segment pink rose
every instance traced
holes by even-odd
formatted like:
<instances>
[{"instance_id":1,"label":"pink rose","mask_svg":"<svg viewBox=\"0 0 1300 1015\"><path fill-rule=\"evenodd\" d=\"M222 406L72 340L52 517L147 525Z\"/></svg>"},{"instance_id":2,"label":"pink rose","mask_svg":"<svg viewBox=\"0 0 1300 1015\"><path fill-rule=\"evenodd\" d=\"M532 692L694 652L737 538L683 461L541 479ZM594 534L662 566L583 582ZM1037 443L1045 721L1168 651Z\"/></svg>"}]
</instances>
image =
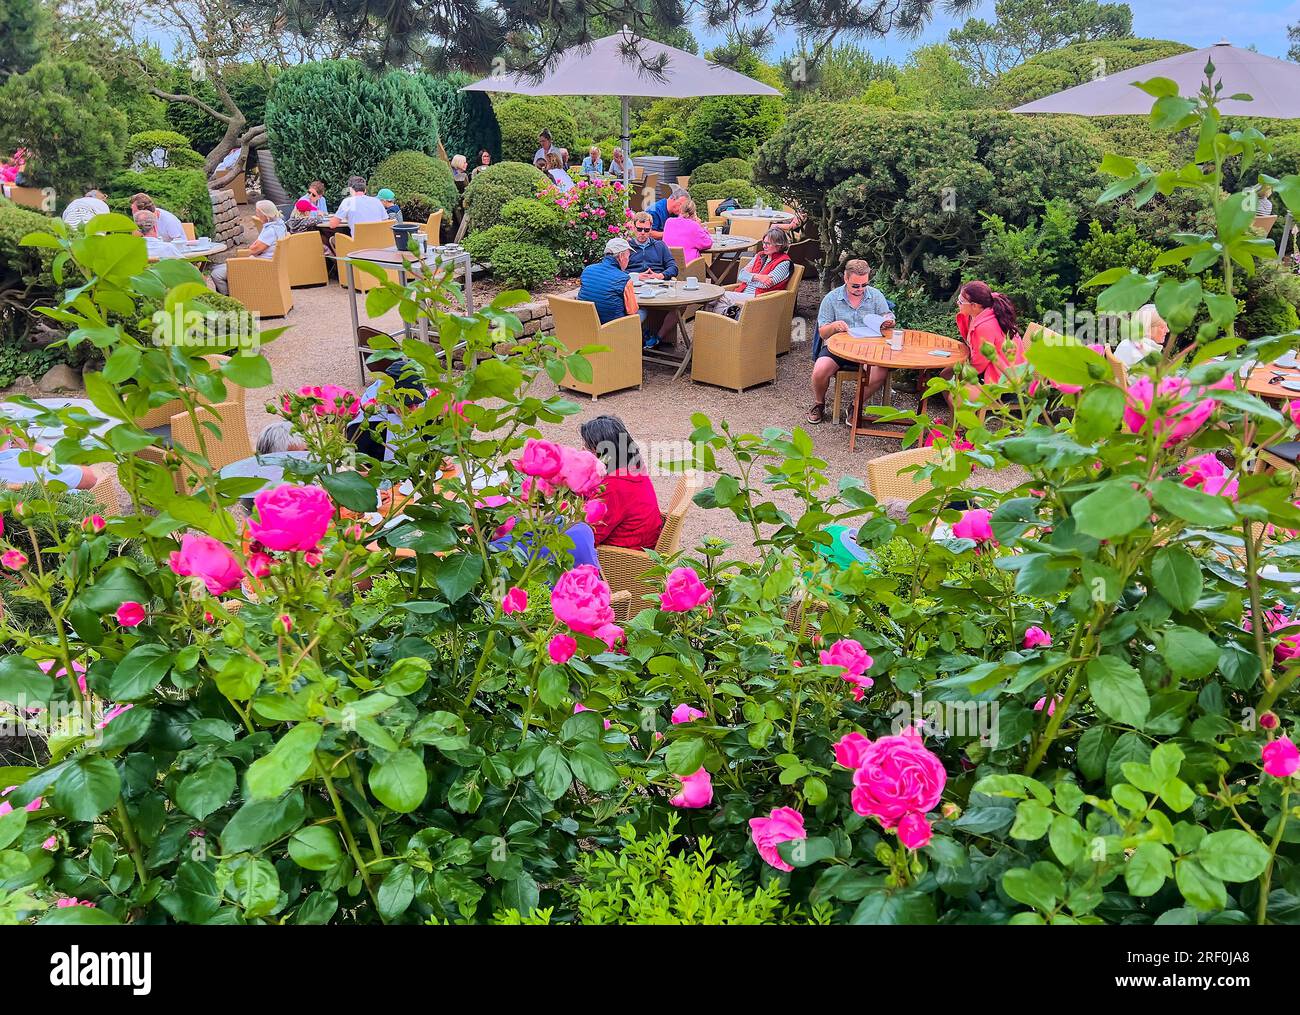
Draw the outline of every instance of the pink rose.
<instances>
[{"instance_id":1,"label":"pink rose","mask_svg":"<svg viewBox=\"0 0 1300 1015\"><path fill-rule=\"evenodd\" d=\"M561 622L577 633L594 636L597 630L607 626L614 626L614 613L610 605L610 588L601 578L599 569L593 565L580 565L560 576L552 592L551 604L554 615Z\"/></svg>"},{"instance_id":2,"label":"pink rose","mask_svg":"<svg viewBox=\"0 0 1300 1015\"><path fill-rule=\"evenodd\" d=\"M1034 703L1033 710L1041 712L1046 706L1049 717L1054 715L1055 709L1059 703L1063 700L1062 696L1058 695L1053 697L1052 702L1048 703L1046 696L1041 697Z\"/></svg>"},{"instance_id":3,"label":"pink rose","mask_svg":"<svg viewBox=\"0 0 1300 1015\"><path fill-rule=\"evenodd\" d=\"M1266 744L1261 751L1264 771L1268 774L1277 778L1286 778L1294 774L1300 767L1300 749L1287 737L1283 736Z\"/></svg>"},{"instance_id":4,"label":"pink rose","mask_svg":"<svg viewBox=\"0 0 1300 1015\"><path fill-rule=\"evenodd\" d=\"M585 503L584 513L587 524L593 526L599 523L607 513L607 506L605 502L601 500L590 500Z\"/></svg>"},{"instance_id":5,"label":"pink rose","mask_svg":"<svg viewBox=\"0 0 1300 1015\"><path fill-rule=\"evenodd\" d=\"M1229 478L1230 474L1214 454L1208 453L1189 459L1178 467L1178 472L1185 477L1183 481L1184 485L1193 488L1199 488L1208 494L1215 495L1221 494L1235 500L1238 492L1238 481L1234 478Z\"/></svg>"},{"instance_id":6,"label":"pink rose","mask_svg":"<svg viewBox=\"0 0 1300 1015\"><path fill-rule=\"evenodd\" d=\"M845 769L856 770L861 764L865 751L872 741L861 733L854 731L843 736L833 747L836 763Z\"/></svg>"},{"instance_id":7,"label":"pink rose","mask_svg":"<svg viewBox=\"0 0 1300 1015\"><path fill-rule=\"evenodd\" d=\"M696 572L690 567L677 567L667 576L664 593L660 595L662 609L667 612L687 612L707 602L713 594L700 580Z\"/></svg>"},{"instance_id":8,"label":"pink rose","mask_svg":"<svg viewBox=\"0 0 1300 1015\"><path fill-rule=\"evenodd\" d=\"M818 653L820 665L842 667L841 678L854 685L853 696L855 701L861 701L866 690L874 685L874 680L864 674L873 664L873 659L857 641L852 639L840 639L829 648Z\"/></svg>"},{"instance_id":9,"label":"pink rose","mask_svg":"<svg viewBox=\"0 0 1300 1015\"><path fill-rule=\"evenodd\" d=\"M582 712L591 711L589 708L581 703L575 703L573 710L574 715ZM607 730L611 728L611 724L610 720L604 718L603 723L604 729Z\"/></svg>"},{"instance_id":10,"label":"pink rose","mask_svg":"<svg viewBox=\"0 0 1300 1015\"><path fill-rule=\"evenodd\" d=\"M84 906L92 908L96 908L94 902L80 900L75 897L69 897L57 900L56 904L56 908L68 908L76 906Z\"/></svg>"},{"instance_id":11,"label":"pink rose","mask_svg":"<svg viewBox=\"0 0 1300 1015\"><path fill-rule=\"evenodd\" d=\"M596 492L604 478L604 466L597 457L587 450L561 447L562 466L558 480L580 497L586 497Z\"/></svg>"},{"instance_id":12,"label":"pink rose","mask_svg":"<svg viewBox=\"0 0 1300 1015\"><path fill-rule=\"evenodd\" d=\"M555 635L548 644L548 653L553 663L560 664L567 663L575 653L577 645L575 639L566 635Z\"/></svg>"},{"instance_id":13,"label":"pink rose","mask_svg":"<svg viewBox=\"0 0 1300 1015\"><path fill-rule=\"evenodd\" d=\"M612 622L601 625L593 632L593 636L601 640L605 643L608 650L613 650L616 644L623 640L624 632L620 626Z\"/></svg>"},{"instance_id":14,"label":"pink rose","mask_svg":"<svg viewBox=\"0 0 1300 1015\"><path fill-rule=\"evenodd\" d=\"M692 707L685 703L680 703L674 710L671 715L671 723L675 725L691 722L696 719L705 718L706 713Z\"/></svg>"},{"instance_id":15,"label":"pink rose","mask_svg":"<svg viewBox=\"0 0 1300 1015\"><path fill-rule=\"evenodd\" d=\"M111 721L121 714L133 708L133 704L125 704L115 706L105 713L100 722L96 724L97 728L102 729L108 726Z\"/></svg>"},{"instance_id":16,"label":"pink rose","mask_svg":"<svg viewBox=\"0 0 1300 1015\"><path fill-rule=\"evenodd\" d=\"M1264 611L1265 629L1271 634L1293 628L1297 629L1292 633L1281 636L1273 651L1275 664L1283 663L1300 655L1300 622L1286 616L1279 604L1279 609ZM1253 631L1251 618L1248 614L1243 620L1243 628L1249 632Z\"/></svg>"},{"instance_id":17,"label":"pink rose","mask_svg":"<svg viewBox=\"0 0 1300 1015\"><path fill-rule=\"evenodd\" d=\"M537 477L526 476L521 483L521 497L525 500L529 499L534 489L544 498L554 494L555 488L550 481Z\"/></svg>"},{"instance_id":18,"label":"pink rose","mask_svg":"<svg viewBox=\"0 0 1300 1015\"><path fill-rule=\"evenodd\" d=\"M789 807L780 807L772 810L769 816L750 819L751 837L760 855L765 862L776 869L789 872L795 869L781 858L776 846L783 842L807 839L802 813Z\"/></svg>"},{"instance_id":19,"label":"pink rose","mask_svg":"<svg viewBox=\"0 0 1300 1015\"><path fill-rule=\"evenodd\" d=\"M16 550L9 550L0 556L0 563L6 568L17 571L22 569L28 563L28 559L26 555Z\"/></svg>"},{"instance_id":20,"label":"pink rose","mask_svg":"<svg viewBox=\"0 0 1300 1015\"><path fill-rule=\"evenodd\" d=\"M931 825L924 815L914 812L909 812L900 819L896 829L900 841L904 847L914 850L919 850L930 842L932 835Z\"/></svg>"},{"instance_id":21,"label":"pink rose","mask_svg":"<svg viewBox=\"0 0 1300 1015\"><path fill-rule=\"evenodd\" d=\"M556 479L560 474L563 464L563 459L560 446L548 441L530 438L526 443L518 467L525 474L550 481Z\"/></svg>"},{"instance_id":22,"label":"pink rose","mask_svg":"<svg viewBox=\"0 0 1300 1015\"><path fill-rule=\"evenodd\" d=\"M1287 407L1287 411L1294 425L1300 427L1300 400L1293 400L1288 402Z\"/></svg>"},{"instance_id":23,"label":"pink rose","mask_svg":"<svg viewBox=\"0 0 1300 1015\"><path fill-rule=\"evenodd\" d=\"M265 553L255 552L247 558L247 573L254 578L265 578L269 573L273 562L271 557Z\"/></svg>"},{"instance_id":24,"label":"pink rose","mask_svg":"<svg viewBox=\"0 0 1300 1015\"><path fill-rule=\"evenodd\" d=\"M1031 626L1025 631L1023 645L1024 649L1032 649L1040 647L1051 647L1053 643L1051 635L1038 626Z\"/></svg>"},{"instance_id":25,"label":"pink rose","mask_svg":"<svg viewBox=\"0 0 1300 1015\"><path fill-rule=\"evenodd\" d=\"M854 771L851 804L857 814L877 817L886 830L893 830L905 815L912 813L922 817L939 802L946 780L946 774L940 759L926 748L918 731L909 727L899 735L882 737L864 748L859 767Z\"/></svg>"},{"instance_id":26,"label":"pink rose","mask_svg":"<svg viewBox=\"0 0 1300 1015\"><path fill-rule=\"evenodd\" d=\"M78 684L83 693L87 691L86 670L85 666L77 660L73 660L72 665L73 671L78 674ZM55 664L55 660L44 660L37 664L44 673L49 674ZM52 678L56 679L67 675L67 668L60 667L57 672L53 673Z\"/></svg>"},{"instance_id":27,"label":"pink rose","mask_svg":"<svg viewBox=\"0 0 1300 1015\"><path fill-rule=\"evenodd\" d=\"M977 543L987 543L997 546L991 526L991 513L984 509L974 509L963 512L961 519L952 527L953 537L970 539Z\"/></svg>"},{"instance_id":28,"label":"pink rose","mask_svg":"<svg viewBox=\"0 0 1300 1015\"><path fill-rule=\"evenodd\" d=\"M1170 376L1163 379L1157 388L1148 376L1141 376L1129 386L1127 403L1124 412L1124 423L1131 433L1139 434L1149 422L1156 437L1164 436L1164 444L1167 446L1189 438L1205 424L1215 411L1216 403L1211 399L1194 400L1190 382L1183 376ZM1170 407L1153 419L1152 407L1156 398L1172 401ZM1232 386L1231 378L1226 377L1211 387L1219 388ZM1209 389L1202 388L1195 394L1200 395Z\"/></svg>"},{"instance_id":29,"label":"pink rose","mask_svg":"<svg viewBox=\"0 0 1300 1015\"><path fill-rule=\"evenodd\" d=\"M286 484L275 488L259 492L254 499L254 515L249 521L249 530L253 539L274 551L317 551L333 517L334 506L327 492L319 486Z\"/></svg>"},{"instance_id":30,"label":"pink rose","mask_svg":"<svg viewBox=\"0 0 1300 1015\"><path fill-rule=\"evenodd\" d=\"M56 850L58 841L56 836L52 835L42 842L42 848L51 851Z\"/></svg>"},{"instance_id":31,"label":"pink rose","mask_svg":"<svg viewBox=\"0 0 1300 1015\"><path fill-rule=\"evenodd\" d=\"M239 586L243 575L238 559L222 542L206 535L187 533L182 537L181 550L172 552L168 564L175 574L185 577L200 577L211 594L218 595Z\"/></svg>"},{"instance_id":32,"label":"pink rose","mask_svg":"<svg viewBox=\"0 0 1300 1015\"><path fill-rule=\"evenodd\" d=\"M42 807L43 797L36 797L23 808L28 812L36 812ZM0 802L0 815L10 813L13 809L12 804L5 802ZM0 792L0 797L4 797L17 788L17 785L10 785Z\"/></svg>"},{"instance_id":33,"label":"pink rose","mask_svg":"<svg viewBox=\"0 0 1300 1015\"><path fill-rule=\"evenodd\" d=\"M96 514L83 519L82 526L83 530L89 533L98 533L103 531L107 524L101 515ZM3 531L2 522L0 522L0 535Z\"/></svg>"},{"instance_id":34,"label":"pink rose","mask_svg":"<svg viewBox=\"0 0 1300 1015\"><path fill-rule=\"evenodd\" d=\"M293 626L292 618L286 614L281 614L278 618L278 625L281 631L286 635L292 632Z\"/></svg>"},{"instance_id":35,"label":"pink rose","mask_svg":"<svg viewBox=\"0 0 1300 1015\"><path fill-rule=\"evenodd\" d=\"M144 608L140 603L132 601L124 601L118 608L115 615L119 624L125 627L136 627L145 620L146 612Z\"/></svg>"},{"instance_id":36,"label":"pink rose","mask_svg":"<svg viewBox=\"0 0 1300 1015\"><path fill-rule=\"evenodd\" d=\"M511 587L505 596L502 605L503 614L521 613L526 611L528 601L527 592L517 587Z\"/></svg>"},{"instance_id":37,"label":"pink rose","mask_svg":"<svg viewBox=\"0 0 1300 1015\"><path fill-rule=\"evenodd\" d=\"M321 553L313 551L304 552L303 560L308 567L315 568L322 562L323 558Z\"/></svg>"},{"instance_id":38,"label":"pink rose","mask_svg":"<svg viewBox=\"0 0 1300 1015\"><path fill-rule=\"evenodd\" d=\"M317 397L322 399L323 405L316 407L316 415L330 415L351 420L356 414L359 407L359 401L356 395L349 389L331 384L326 384L317 389Z\"/></svg>"},{"instance_id":39,"label":"pink rose","mask_svg":"<svg viewBox=\"0 0 1300 1015\"><path fill-rule=\"evenodd\" d=\"M1279 725L1280 721L1278 716L1274 713L1270 711L1266 711L1259 716L1258 721L1260 728L1265 729L1274 729Z\"/></svg>"},{"instance_id":40,"label":"pink rose","mask_svg":"<svg viewBox=\"0 0 1300 1015\"><path fill-rule=\"evenodd\" d=\"M711 778L706 769L702 767L691 775L680 776L681 789L678 794L670 798L670 804L679 808L702 808L711 804L713 797Z\"/></svg>"}]
</instances>

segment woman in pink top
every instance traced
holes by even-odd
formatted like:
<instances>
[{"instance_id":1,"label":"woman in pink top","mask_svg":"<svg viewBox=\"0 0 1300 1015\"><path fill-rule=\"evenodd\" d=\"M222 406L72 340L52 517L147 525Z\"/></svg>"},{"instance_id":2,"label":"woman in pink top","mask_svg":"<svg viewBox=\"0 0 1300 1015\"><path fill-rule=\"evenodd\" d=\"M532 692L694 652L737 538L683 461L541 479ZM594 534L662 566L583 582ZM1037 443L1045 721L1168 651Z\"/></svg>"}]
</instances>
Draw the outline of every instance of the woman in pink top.
<instances>
[{"instance_id":1,"label":"woman in pink top","mask_svg":"<svg viewBox=\"0 0 1300 1015\"><path fill-rule=\"evenodd\" d=\"M699 221L695 204L688 198L682 206L679 216L670 217L665 223L663 233L663 242L669 247L682 247L684 252L684 262L688 264L702 253L712 247L712 237Z\"/></svg>"},{"instance_id":2,"label":"woman in pink top","mask_svg":"<svg viewBox=\"0 0 1300 1015\"><path fill-rule=\"evenodd\" d=\"M957 326L960 334L970 350L972 366L978 371L984 383L997 383L1009 367L1024 364L1026 359L1023 339L1018 331L1016 310L1010 300L1002 294L992 292L987 284L981 281L965 283L959 291L957 305ZM991 347L992 357L986 354L985 345Z\"/></svg>"}]
</instances>

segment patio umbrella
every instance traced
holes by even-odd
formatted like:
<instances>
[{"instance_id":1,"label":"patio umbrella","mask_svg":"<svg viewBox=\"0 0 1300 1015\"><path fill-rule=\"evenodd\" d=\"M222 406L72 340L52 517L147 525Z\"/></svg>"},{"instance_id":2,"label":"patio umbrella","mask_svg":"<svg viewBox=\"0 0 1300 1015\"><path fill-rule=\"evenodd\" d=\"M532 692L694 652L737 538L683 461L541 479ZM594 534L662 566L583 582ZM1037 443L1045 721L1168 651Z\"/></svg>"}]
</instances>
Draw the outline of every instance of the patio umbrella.
<instances>
[{"instance_id":1,"label":"patio umbrella","mask_svg":"<svg viewBox=\"0 0 1300 1015\"><path fill-rule=\"evenodd\" d=\"M540 79L518 74L491 76L465 86L462 90L495 91L537 96L608 95L621 97L623 151L626 155L624 183L630 182L630 158L629 101L631 97L682 98L716 95L780 95L777 89L710 61L645 38L638 38L625 26L619 33L565 51ZM647 69L662 55L664 63L659 75Z\"/></svg>"},{"instance_id":2,"label":"patio umbrella","mask_svg":"<svg viewBox=\"0 0 1300 1015\"><path fill-rule=\"evenodd\" d=\"M1014 113L1073 114L1086 116L1145 115L1151 111L1152 97L1135 86L1137 82L1163 76L1176 82L1182 95L1196 95L1204 83L1207 61L1214 63L1216 80L1223 82L1222 95L1249 94L1252 101L1225 99L1219 105L1224 115L1285 119L1300 118L1300 64L1232 46L1225 40L1216 45L1170 57L1085 83L1012 109ZM1278 256L1284 256L1293 217L1288 213Z\"/></svg>"}]
</instances>

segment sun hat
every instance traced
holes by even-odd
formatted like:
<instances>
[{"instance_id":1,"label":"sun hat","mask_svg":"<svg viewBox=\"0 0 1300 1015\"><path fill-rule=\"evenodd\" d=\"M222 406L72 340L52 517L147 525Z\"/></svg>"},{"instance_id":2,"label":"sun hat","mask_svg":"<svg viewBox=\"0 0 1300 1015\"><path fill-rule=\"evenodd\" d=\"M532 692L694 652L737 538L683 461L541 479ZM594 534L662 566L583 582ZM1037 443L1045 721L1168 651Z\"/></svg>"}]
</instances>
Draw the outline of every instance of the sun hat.
<instances>
[{"instance_id":1,"label":"sun hat","mask_svg":"<svg viewBox=\"0 0 1300 1015\"><path fill-rule=\"evenodd\" d=\"M295 205L295 210L306 213L316 210L316 206L310 201L304 198L300 198Z\"/></svg>"},{"instance_id":2,"label":"sun hat","mask_svg":"<svg viewBox=\"0 0 1300 1015\"><path fill-rule=\"evenodd\" d=\"M395 200L395 194L390 188L383 188L378 191L376 195L377 199L382 200L387 200L391 201Z\"/></svg>"},{"instance_id":3,"label":"sun hat","mask_svg":"<svg viewBox=\"0 0 1300 1015\"><path fill-rule=\"evenodd\" d=\"M617 255L631 250L630 244L624 239L618 237L614 237L607 241L604 250L607 255L611 254Z\"/></svg>"}]
</instances>

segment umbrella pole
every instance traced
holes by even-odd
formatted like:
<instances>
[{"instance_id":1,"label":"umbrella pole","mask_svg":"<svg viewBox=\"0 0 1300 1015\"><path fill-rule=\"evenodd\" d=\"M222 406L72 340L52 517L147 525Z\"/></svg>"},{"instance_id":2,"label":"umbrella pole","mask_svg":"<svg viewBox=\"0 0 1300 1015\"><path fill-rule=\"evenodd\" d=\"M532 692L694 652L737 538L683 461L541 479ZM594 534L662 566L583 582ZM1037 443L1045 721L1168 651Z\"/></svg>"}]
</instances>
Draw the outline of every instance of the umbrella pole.
<instances>
[{"instance_id":1,"label":"umbrella pole","mask_svg":"<svg viewBox=\"0 0 1300 1015\"><path fill-rule=\"evenodd\" d=\"M630 186L631 173L630 169L631 157L630 150L629 99L626 95L621 98L622 130L621 140L625 157L624 162L624 180L625 188Z\"/></svg>"},{"instance_id":2,"label":"umbrella pole","mask_svg":"<svg viewBox=\"0 0 1300 1015\"><path fill-rule=\"evenodd\" d=\"M1283 232L1279 247L1279 260L1284 259L1288 249L1293 221L1293 213L1288 209Z\"/></svg>"}]
</instances>

